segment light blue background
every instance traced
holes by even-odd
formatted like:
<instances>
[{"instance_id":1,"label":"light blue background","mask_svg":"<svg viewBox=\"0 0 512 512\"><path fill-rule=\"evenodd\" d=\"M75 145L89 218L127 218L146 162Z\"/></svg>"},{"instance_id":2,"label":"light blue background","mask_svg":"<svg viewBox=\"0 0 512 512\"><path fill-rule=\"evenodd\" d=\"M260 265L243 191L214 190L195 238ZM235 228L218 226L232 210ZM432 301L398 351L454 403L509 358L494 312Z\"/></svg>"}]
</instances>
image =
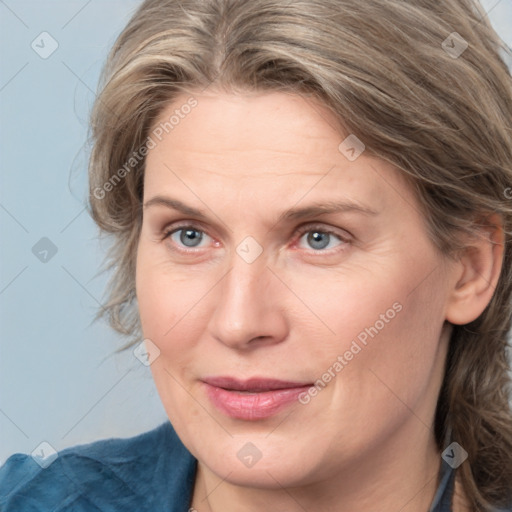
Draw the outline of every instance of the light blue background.
<instances>
[{"instance_id":1,"label":"light blue background","mask_svg":"<svg viewBox=\"0 0 512 512\"><path fill-rule=\"evenodd\" d=\"M149 429L167 419L148 370L130 353L108 357L121 343L104 323L91 323L103 293L106 278L96 275L104 256L96 229L84 208L86 193L87 121L100 69L108 50L138 4L139 0L80 0L44 1L0 0L0 259L0 464L13 452L29 453L44 440L56 449L111 436L130 436ZM512 0L490 0L483 3L500 35L512 46ZM48 59L42 59L31 47L32 41L43 31L50 33L60 46ZM31 249L42 237L47 237L58 247L58 253L46 263L38 261Z\"/></svg>"}]
</instances>

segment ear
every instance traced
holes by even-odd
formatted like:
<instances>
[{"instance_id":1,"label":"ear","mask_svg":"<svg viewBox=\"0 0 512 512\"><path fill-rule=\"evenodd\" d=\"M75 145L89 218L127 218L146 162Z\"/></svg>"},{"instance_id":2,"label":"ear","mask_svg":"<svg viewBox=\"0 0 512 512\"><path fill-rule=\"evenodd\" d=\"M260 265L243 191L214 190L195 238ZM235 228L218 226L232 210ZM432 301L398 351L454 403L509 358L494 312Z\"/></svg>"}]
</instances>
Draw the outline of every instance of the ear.
<instances>
[{"instance_id":1,"label":"ear","mask_svg":"<svg viewBox=\"0 0 512 512\"><path fill-rule=\"evenodd\" d=\"M467 245L459 255L457 262L454 268L454 284L449 291L446 314L446 320L453 324L462 325L472 322L479 317L491 300L499 278L503 261L504 243L504 234L501 216L494 214L485 219L485 223L479 229L478 234L467 241Z\"/></svg>"}]
</instances>

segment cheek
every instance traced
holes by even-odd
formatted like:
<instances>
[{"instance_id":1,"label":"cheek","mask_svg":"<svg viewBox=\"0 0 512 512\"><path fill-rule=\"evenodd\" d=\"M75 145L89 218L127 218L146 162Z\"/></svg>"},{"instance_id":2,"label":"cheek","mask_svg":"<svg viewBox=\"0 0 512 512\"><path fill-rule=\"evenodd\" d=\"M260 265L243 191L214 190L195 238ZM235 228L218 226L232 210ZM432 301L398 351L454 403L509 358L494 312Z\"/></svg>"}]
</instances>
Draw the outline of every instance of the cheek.
<instances>
[{"instance_id":1,"label":"cheek","mask_svg":"<svg viewBox=\"0 0 512 512\"><path fill-rule=\"evenodd\" d=\"M205 293L203 284L206 280L201 281L190 272L177 271L168 261L168 257L162 247L156 244L143 232L138 246L136 268L136 292L140 319L144 336L153 340L161 342L171 336L173 332L179 329L182 323L200 302L201 296Z\"/></svg>"},{"instance_id":2,"label":"cheek","mask_svg":"<svg viewBox=\"0 0 512 512\"><path fill-rule=\"evenodd\" d=\"M357 340L361 347L369 346L371 340L390 330L390 326L397 323L404 307L405 297L409 288L403 277L394 279L395 270L391 268L383 268L376 272L369 269L355 269L351 268L341 272L330 269L322 273L314 272L308 276L298 273L288 279L291 288L307 307L303 312L302 317L297 316L293 323L297 326L296 339L309 338L309 351L313 351L317 361L329 362L326 357L335 358L351 348L352 341ZM307 337L302 336L304 327L310 331Z\"/></svg>"},{"instance_id":3,"label":"cheek","mask_svg":"<svg viewBox=\"0 0 512 512\"><path fill-rule=\"evenodd\" d=\"M380 399L386 399L390 393L388 386L407 401L414 401L423 388L427 385L437 361L440 333L444 323L442 287L435 284L443 277L435 273L421 281L421 269L429 268L428 262L417 259L415 263L399 261L377 272L352 270L342 274L331 273L331 279L308 280L303 277L295 279L291 287L307 304L310 311L306 313L316 321L307 324L297 318L297 335L305 344L303 348L314 362L316 377L333 383L339 394L351 389L352 396L363 397L365 401L355 405L361 408L361 403L378 405ZM327 283L321 287L317 283ZM376 393L376 384L380 391Z\"/></svg>"},{"instance_id":4,"label":"cheek","mask_svg":"<svg viewBox=\"0 0 512 512\"><path fill-rule=\"evenodd\" d=\"M413 292L402 299L403 309L393 322L376 347L372 360L369 364L372 368L379 385L384 388L382 392L388 395L390 400L399 399L413 410L422 396L433 401L438 391L436 383L442 378L443 363L446 347L441 338L444 321L442 302L442 286L437 287L430 283L425 282ZM425 417L425 422L431 418Z\"/></svg>"},{"instance_id":5,"label":"cheek","mask_svg":"<svg viewBox=\"0 0 512 512\"><path fill-rule=\"evenodd\" d=\"M190 372L197 355L197 346L204 332L206 313L204 309L206 302L201 300L211 286L207 279L194 279L183 277L176 271L171 272L167 265L155 262L150 253L142 250L138 254L136 286L140 319L144 338L150 339L160 350L159 356L150 367L156 387L168 416L178 429L182 423L184 410L188 421L194 421L194 417L199 417L201 412L185 389L191 377ZM187 427L183 425L181 431L186 431Z\"/></svg>"}]
</instances>

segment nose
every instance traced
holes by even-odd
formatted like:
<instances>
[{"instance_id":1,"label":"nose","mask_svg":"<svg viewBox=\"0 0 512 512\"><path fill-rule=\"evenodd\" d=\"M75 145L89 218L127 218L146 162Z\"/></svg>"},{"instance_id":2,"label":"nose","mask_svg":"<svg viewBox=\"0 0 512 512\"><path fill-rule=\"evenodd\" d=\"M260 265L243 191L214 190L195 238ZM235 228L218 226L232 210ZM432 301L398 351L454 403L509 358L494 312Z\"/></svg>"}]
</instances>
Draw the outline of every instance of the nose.
<instances>
[{"instance_id":1,"label":"nose","mask_svg":"<svg viewBox=\"0 0 512 512\"><path fill-rule=\"evenodd\" d=\"M267 267L263 258L259 259L252 263L248 263L235 254L230 271L224 277L217 288L217 302L209 323L210 334L218 341L233 349L242 350L252 349L264 345L278 344L287 338L288 328L285 306L282 299L282 285L279 281Z\"/></svg>"}]
</instances>

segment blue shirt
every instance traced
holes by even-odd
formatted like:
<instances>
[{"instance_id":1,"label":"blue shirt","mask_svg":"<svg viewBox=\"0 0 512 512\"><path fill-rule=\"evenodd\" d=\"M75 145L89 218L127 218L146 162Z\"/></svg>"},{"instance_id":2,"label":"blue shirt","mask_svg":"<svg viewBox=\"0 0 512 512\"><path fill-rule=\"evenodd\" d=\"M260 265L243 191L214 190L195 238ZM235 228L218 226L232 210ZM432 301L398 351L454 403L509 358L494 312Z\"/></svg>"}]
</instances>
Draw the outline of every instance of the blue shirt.
<instances>
[{"instance_id":1,"label":"blue shirt","mask_svg":"<svg viewBox=\"0 0 512 512\"><path fill-rule=\"evenodd\" d=\"M67 449L59 452L58 457L45 469L41 468L31 456L16 454L10 457L0 469L0 511L5 512L83 512L188 512L196 471L196 460L180 441L169 422L151 431L129 439L109 439Z\"/></svg>"},{"instance_id":2,"label":"blue shirt","mask_svg":"<svg viewBox=\"0 0 512 512\"><path fill-rule=\"evenodd\" d=\"M189 510L195 478L197 462L181 442L170 423L166 422L156 429L129 439L109 439L63 450L51 464L44 469L30 456L19 454L12 455L0 469L0 511L5 512L112 512L185 512ZM450 512L455 472L443 460L441 470L440 483L429 512Z\"/></svg>"}]
</instances>

